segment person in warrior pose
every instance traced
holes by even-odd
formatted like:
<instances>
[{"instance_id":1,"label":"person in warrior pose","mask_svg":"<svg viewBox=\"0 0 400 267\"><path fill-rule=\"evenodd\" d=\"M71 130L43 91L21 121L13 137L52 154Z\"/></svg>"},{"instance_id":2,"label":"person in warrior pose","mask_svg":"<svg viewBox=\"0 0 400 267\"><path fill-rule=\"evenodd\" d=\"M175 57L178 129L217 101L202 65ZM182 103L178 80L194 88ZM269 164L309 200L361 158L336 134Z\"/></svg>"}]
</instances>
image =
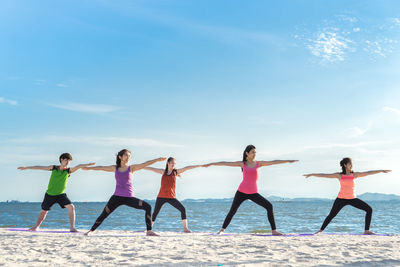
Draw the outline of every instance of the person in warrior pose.
<instances>
[{"instance_id":1,"label":"person in warrior pose","mask_svg":"<svg viewBox=\"0 0 400 267\"><path fill-rule=\"evenodd\" d=\"M263 207L267 210L268 220L271 226L273 236L274 235L283 235L276 230L272 204L266 199L258 193L257 183L258 177L258 169L265 166L269 166L277 164L290 163L297 162L297 160L285 160L263 161L255 161L256 153L256 148L252 145L248 145L244 151L242 161L230 162L218 162L206 164L203 167L214 166L218 166L241 167L243 174L243 179L236 193L230 210L226 217L222 227L218 233L223 233L231 221L242 202L248 199Z\"/></svg>"},{"instance_id":2,"label":"person in warrior pose","mask_svg":"<svg viewBox=\"0 0 400 267\"><path fill-rule=\"evenodd\" d=\"M366 211L365 222L365 229L364 234L369 235L375 234L369 230L372 216L372 208L365 202L360 199L356 198L354 190L355 184L355 179L366 176L381 173L387 173L391 170L378 170L362 172L353 172L353 167L351 158L344 158L340 161L340 165L342 169L342 172L329 174L317 173L305 174L304 176L307 178L312 176L326 178L331 178L338 179L340 183L340 190L338 195L336 199L333 204L332 208L329 214L324 221L320 229L316 234L322 233L331 221L339 212L344 206L349 205L362 210Z\"/></svg>"},{"instance_id":3,"label":"person in warrior pose","mask_svg":"<svg viewBox=\"0 0 400 267\"><path fill-rule=\"evenodd\" d=\"M42 223L45 219L48 212L55 203L59 204L61 208L67 208L70 225L70 232L79 232L75 227L75 208L65 192L66 187L68 179L71 173L73 173L81 168L93 165L96 163L81 164L71 168L69 168L69 165L72 160L71 154L67 153L62 153L59 158L60 165L40 166L28 166L26 167L22 166L17 169L24 170L40 170L51 171L51 176L49 181L48 188L45 194L44 199L41 205L42 210L39 215L36 223L33 227L28 230L33 231L37 231Z\"/></svg>"},{"instance_id":4,"label":"person in warrior pose","mask_svg":"<svg viewBox=\"0 0 400 267\"><path fill-rule=\"evenodd\" d=\"M83 170L95 170L115 173L116 184L116 188L114 193L109 200L104 209L91 228L85 235L88 235L94 231L113 211L121 205L126 205L133 208L145 210L145 219L147 232L145 233L149 236L157 236L157 234L152 231L151 216L151 212L152 210L151 205L144 201L135 197L133 192L132 181L133 173L159 161L164 161L166 158L159 158L147 161L141 164L137 164L129 165L131 157L131 151L124 149L119 151L116 158L116 165L106 166L85 167Z\"/></svg>"},{"instance_id":5,"label":"person in warrior pose","mask_svg":"<svg viewBox=\"0 0 400 267\"><path fill-rule=\"evenodd\" d=\"M152 223L154 224L158 214L164 204L168 203L180 211L183 225L183 230L186 234L191 232L188 228L187 224L186 209L179 200L177 200L175 191L176 187L176 177L180 177L182 173L188 170L200 167L203 165L198 165L188 166L183 168L177 169L175 168L176 162L175 158L169 157L167 161L165 169L162 169L150 167L143 168L146 170L152 171L159 174L162 174L161 181L161 187L158 195L156 201L154 211L152 217Z\"/></svg>"}]
</instances>

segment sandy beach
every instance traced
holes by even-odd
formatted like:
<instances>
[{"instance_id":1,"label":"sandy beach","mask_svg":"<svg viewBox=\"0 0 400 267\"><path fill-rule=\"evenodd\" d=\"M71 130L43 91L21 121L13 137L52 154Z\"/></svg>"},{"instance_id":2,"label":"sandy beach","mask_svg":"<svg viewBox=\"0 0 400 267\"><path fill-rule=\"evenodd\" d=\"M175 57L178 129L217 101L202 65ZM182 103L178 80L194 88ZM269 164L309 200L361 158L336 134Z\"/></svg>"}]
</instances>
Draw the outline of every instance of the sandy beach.
<instances>
[{"instance_id":1,"label":"sandy beach","mask_svg":"<svg viewBox=\"0 0 400 267\"><path fill-rule=\"evenodd\" d=\"M285 266L336 266L340 265L363 266L400 266L400 236L321 235L317 236L298 236L284 237L256 236L249 234L239 234L218 236L207 233L195 233L187 234L167 232L162 232L160 237L146 237L143 232L120 231L98 231L91 236L87 237L82 233L74 234L67 233L25 232L0 229L0 265L5 266L59 266L63 265L72 266L102 266L121 265L162 266L241 266L262 265Z\"/></svg>"}]
</instances>

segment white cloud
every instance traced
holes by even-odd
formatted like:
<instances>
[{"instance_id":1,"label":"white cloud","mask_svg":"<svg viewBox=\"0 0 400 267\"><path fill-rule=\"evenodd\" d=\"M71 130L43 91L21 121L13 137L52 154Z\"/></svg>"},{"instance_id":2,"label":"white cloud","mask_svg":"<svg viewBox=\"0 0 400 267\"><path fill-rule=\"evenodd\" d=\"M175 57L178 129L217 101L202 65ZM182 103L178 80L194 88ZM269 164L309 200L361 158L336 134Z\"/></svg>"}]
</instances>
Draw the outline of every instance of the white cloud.
<instances>
[{"instance_id":1,"label":"white cloud","mask_svg":"<svg viewBox=\"0 0 400 267\"><path fill-rule=\"evenodd\" d=\"M398 116L400 116L400 109L393 108L389 107L385 107L384 106L383 111L389 112L392 112L396 114Z\"/></svg>"},{"instance_id":2,"label":"white cloud","mask_svg":"<svg viewBox=\"0 0 400 267\"><path fill-rule=\"evenodd\" d=\"M68 103L58 104L46 104L48 105L57 108L76 112L95 113L99 114L110 113L120 109L120 107L110 105L94 104L85 104L81 103L67 102Z\"/></svg>"},{"instance_id":3,"label":"white cloud","mask_svg":"<svg viewBox=\"0 0 400 267\"><path fill-rule=\"evenodd\" d=\"M342 148L353 148L360 147L362 148L370 145L381 144L386 143L384 142L359 142L357 143L329 143L316 145L310 146L305 146L304 148L305 150L314 149L323 149Z\"/></svg>"},{"instance_id":4,"label":"white cloud","mask_svg":"<svg viewBox=\"0 0 400 267\"><path fill-rule=\"evenodd\" d=\"M0 103L5 103L11 105L17 105L17 101L4 98L5 97L0 97Z\"/></svg>"},{"instance_id":5,"label":"white cloud","mask_svg":"<svg viewBox=\"0 0 400 267\"><path fill-rule=\"evenodd\" d=\"M351 128L350 128L345 131L346 135L352 138L356 138L362 136L366 133L368 129L362 129L358 127L353 127Z\"/></svg>"},{"instance_id":6,"label":"white cloud","mask_svg":"<svg viewBox=\"0 0 400 267\"><path fill-rule=\"evenodd\" d=\"M321 63L326 63L341 62L350 57L350 52L355 53L359 56L365 58L365 56L372 60L379 58L385 58L394 53L399 49L399 39L398 31L400 28L400 18L389 18L373 24L367 24L365 20L361 20L355 17L351 17L346 15L337 15L334 19L321 21L318 30L307 31L314 26L305 25L297 30L296 34L293 35L295 39L303 42L303 46L310 50L311 54L315 57L321 60Z\"/></svg>"},{"instance_id":7,"label":"white cloud","mask_svg":"<svg viewBox=\"0 0 400 267\"><path fill-rule=\"evenodd\" d=\"M146 147L183 147L182 145L167 143L153 139L149 138L134 138L118 137L110 136L106 137L96 136L71 136L48 135L44 136L40 136L21 138L16 138L3 141L7 143L22 144L40 144L45 143L47 144L52 143L63 144L67 143L91 145L96 146L107 146Z\"/></svg>"},{"instance_id":8,"label":"white cloud","mask_svg":"<svg viewBox=\"0 0 400 267\"><path fill-rule=\"evenodd\" d=\"M347 51L351 51L350 45L353 41L347 38L340 33L337 28L328 28L317 34L316 38L307 40L310 42L307 46L313 55L319 58L324 62L331 62L342 61L345 59L345 55Z\"/></svg>"},{"instance_id":9,"label":"white cloud","mask_svg":"<svg viewBox=\"0 0 400 267\"><path fill-rule=\"evenodd\" d=\"M58 87L68 87L68 85L61 83L57 84Z\"/></svg>"}]
</instances>

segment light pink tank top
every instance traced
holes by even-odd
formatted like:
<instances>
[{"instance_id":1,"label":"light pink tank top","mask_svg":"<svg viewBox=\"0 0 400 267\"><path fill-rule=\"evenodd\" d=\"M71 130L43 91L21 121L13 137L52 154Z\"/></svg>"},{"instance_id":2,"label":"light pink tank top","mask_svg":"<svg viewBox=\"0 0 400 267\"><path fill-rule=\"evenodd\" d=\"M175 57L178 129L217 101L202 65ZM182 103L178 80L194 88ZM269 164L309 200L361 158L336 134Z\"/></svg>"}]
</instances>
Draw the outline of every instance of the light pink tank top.
<instances>
[{"instance_id":1,"label":"light pink tank top","mask_svg":"<svg viewBox=\"0 0 400 267\"><path fill-rule=\"evenodd\" d=\"M342 175L340 181L340 187L341 185L340 191L337 197L343 199L352 199L356 198L354 190L354 184L355 186L354 179L355 179L354 174L349 174L351 175Z\"/></svg>"},{"instance_id":2,"label":"light pink tank top","mask_svg":"<svg viewBox=\"0 0 400 267\"><path fill-rule=\"evenodd\" d=\"M258 172L259 164L257 160L255 167L251 168L246 165L246 163L243 164L243 179L238 189L238 191L239 191L246 194L251 194L258 193L257 183L258 177Z\"/></svg>"}]
</instances>

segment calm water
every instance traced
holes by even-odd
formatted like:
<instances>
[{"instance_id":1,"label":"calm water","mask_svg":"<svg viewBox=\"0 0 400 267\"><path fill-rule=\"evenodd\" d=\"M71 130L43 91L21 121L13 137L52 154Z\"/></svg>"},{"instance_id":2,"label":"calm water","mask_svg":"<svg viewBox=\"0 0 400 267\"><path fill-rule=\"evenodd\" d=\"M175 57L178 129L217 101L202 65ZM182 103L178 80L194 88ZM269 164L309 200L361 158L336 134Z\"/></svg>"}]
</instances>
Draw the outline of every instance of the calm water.
<instances>
[{"instance_id":1,"label":"calm water","mask_svg":"<svg viewBox=\"0 0 400 267\"><path fill-rule=\"evenodd\" d=\"M292 201L286 202L273 202L276 224L279 231L291 233L304 233L318 230L331 208L333 201L318 201L312 202ZM232 200L219 200L211 199L209 200L186 200L182 201L187 211L189 226L192 231L215 232L219 230L230 207ZM228 228L227 232L249 233L255 231L261 231L270 230L265 210L257 205L249 201L245 201L239 209ZM371 201L367 203L374 209L371 230L380 233L400 234L400 201ZM40 211L40 203L0 203L0 227L32 227ZM122 205L110 215L99 228L99 230L145 230L144 211L131 208ZM335 218L327 228L325 232L345 232L359 233L363 231L365 213L347 205ZM107 202L75 202L76 212L76 225L78 229L89 229L103 209ZM182 226L179 212L168 204L165 204L158 216L154 227L154 231L182 231ZM42 225L42 228L56 228L60 229L69 227L67 211L55 204ZM149 202L154 208L154 200Z\"/></svg>"}]
</instances>

